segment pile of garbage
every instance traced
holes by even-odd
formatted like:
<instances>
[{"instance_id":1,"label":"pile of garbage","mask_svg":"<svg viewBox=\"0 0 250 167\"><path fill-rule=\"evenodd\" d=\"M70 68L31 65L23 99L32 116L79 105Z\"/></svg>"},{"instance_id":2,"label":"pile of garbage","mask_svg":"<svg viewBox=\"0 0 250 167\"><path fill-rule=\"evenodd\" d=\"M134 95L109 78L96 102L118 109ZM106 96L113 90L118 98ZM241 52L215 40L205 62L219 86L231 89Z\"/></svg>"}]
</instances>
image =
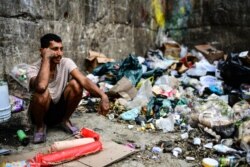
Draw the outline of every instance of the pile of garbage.
<instances>
[{"instance_id":1,"label":"pile of garbage","mask_svg":"<svg viewBox=\"0 0 250 167\"><path fill-rule=\"evenodd\" d=\"M197 162L206 166L235 166L245 164L250 165L250 122L249 118L250 112L250 54L246 51L239 53L230 53L226 54L209 44L201 45L196 45L193 50L186 47L169 38L168 38L155 49L149 49L145 56L134 55L132 54L121 60L115 60L107 57L103 54L91 50L86 60L88 73L87 77L99 86L102 90L108 94L111 102L111 109L107 116L112 121L118 121L127 123L133 128L133 124L137 124L137 130L144 132L156 132L169 133L178 132L180 136L179 140L173 141L161 141L155 146L144 147L144 150L149 151L154 154L169 152L175 157ZM13 68L10 75L24 87L27 89L26 64L20 64ZM80 104L87 106L87 112L96 112L94 105L97 101L85 92L84 97ZM12 108L12 111L21 111L23 105L21 101L13 97L13 102L17 108Z\"/></svg>"},{"instance_id":2,"label":"pile of garbage","mask_svg":"<svg viewBox=\"0 0 250 167\"><path fill-rule=\"evenodd\" d=\"M131 54L121 60L109 59L102 54L94 51L89 52L88 63L91 67L87 77L97 84L104 91L108 94L112 103L110 111L107 116L112 121L120 121L137 124L137 130L151 132L160 131L164 133L173 132L180 132L180 141L160 141L157 145L150 148L151 152L157 153L171 152L174 157L180 158L184 158L188 161L197 161L204 166L208 165L221 166L235 166L245 164L250 164L250 149L249 145L250 141L250 123L249 119L250 111L250 81L249 77L250 71L250 54L247 52L225 54L223 51L218 50L209 44L196 46L191 50L169 38L156 50L150 49L144 57ZM90 98L86 93L84 105L96 102ZM98 61L100 54L102 61ZM182 147L186 147L184 152Z\"/></svg>"}]
</instances>

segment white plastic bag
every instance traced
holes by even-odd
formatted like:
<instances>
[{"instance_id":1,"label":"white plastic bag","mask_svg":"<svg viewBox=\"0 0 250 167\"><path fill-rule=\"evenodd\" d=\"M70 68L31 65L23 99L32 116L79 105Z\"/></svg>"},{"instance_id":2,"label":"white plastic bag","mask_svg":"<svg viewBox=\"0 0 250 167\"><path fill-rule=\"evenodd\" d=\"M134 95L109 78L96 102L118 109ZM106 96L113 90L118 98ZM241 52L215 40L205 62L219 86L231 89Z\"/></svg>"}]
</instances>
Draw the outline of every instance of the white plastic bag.
<instances>
[{"instance_id":1,"label":"white plastic bag","mask_svg":"<svg viewBox=\"0 0 250 167\"><path fill-rule=\"evenodd\" d=\"M170 132L174 131L174 120L173 115L168 116L167 118L163 118L161 117L160 119L156 120L156 126L158 129L162 129L164 133Z\"/></svg>"},{"instance_id":2,"label":"white plastic bag","mask_svg":"<svg viewBox=\"0 0 250 167\"><path fill-rule=\"evenodd\" d=\"M146 80L142 85L137 93L136 97L131 101L127 103L127 104L126 108L130 109L138 107L146 106L150 99L153 95L152 90L152 86L150 80Z\"/></svg>"},{"instance_id":3,"label":"white plastic bag","mask_svg":"<svg viewBox=\"0 0 250 167\"><path fill-rule=\"evenodd\" d=\"M27 72L29 65L24 63L20 63L22 64L19 64L13 67L10 73L10 76L23 86L24 88L28 89L28 85Z\"/></svg>"}]
</instances>

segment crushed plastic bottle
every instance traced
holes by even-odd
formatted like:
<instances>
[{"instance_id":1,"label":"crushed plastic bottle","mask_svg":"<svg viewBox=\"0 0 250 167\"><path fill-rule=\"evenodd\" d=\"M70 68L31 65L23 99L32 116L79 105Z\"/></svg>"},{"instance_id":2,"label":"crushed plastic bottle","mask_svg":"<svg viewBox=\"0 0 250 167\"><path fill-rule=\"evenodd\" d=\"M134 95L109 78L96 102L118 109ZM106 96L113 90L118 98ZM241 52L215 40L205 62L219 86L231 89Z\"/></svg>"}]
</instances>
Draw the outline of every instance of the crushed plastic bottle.
<instances>
[{"instance_id":1,"label":"crushed plastic bottle","mask_svg":"<svg viewBox=\"0 0 250 167\"><path fill-rule=\"evenodd\" d=\"M223 153L236 152L234 153L238 152L238 151L225 145L221 144L216 144L218 145L214 145L213 148L214 149L218 152Z\"/></svg>"}]
</instances>

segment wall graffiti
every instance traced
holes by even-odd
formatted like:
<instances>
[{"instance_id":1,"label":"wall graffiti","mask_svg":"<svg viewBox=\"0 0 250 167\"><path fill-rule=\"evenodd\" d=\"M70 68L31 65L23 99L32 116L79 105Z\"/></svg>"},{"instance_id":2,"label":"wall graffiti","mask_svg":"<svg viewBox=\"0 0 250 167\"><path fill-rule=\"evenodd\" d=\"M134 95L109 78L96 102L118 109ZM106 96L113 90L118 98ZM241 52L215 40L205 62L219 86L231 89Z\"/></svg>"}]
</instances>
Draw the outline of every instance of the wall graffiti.
<instances>
[{"instance_id":1,"label":"wall graffiti","mask_svg":"<svg viewBox=\"0 0 250 167\"><path fill-rule=\"evenodd\" d=\"M177 39L181 37L185 31L185 28L189 27L188 26L188 20L193 8L194 2L191 0L152 0L152 8L154 12L154 17L158 26L162 29L166 31L169 31L169 34ZM172 30L176 30L174 31L170 31ZM180 31L176 31L177 30L181 30Z\"/></svg>"},{"instance_id":2,"label":"wall graffiti","mask_svg":"<svg viewBox=\"0 0 250 167\"><path fill-rule=\"evenodd\" d=\"M152 0L152 1L151 5L153 10L156 22L159 26L160 28L164 29L165 27L165 2L161 0Z\"/></svg>"},{"instance_id":3,"label":"wall graffiti","mask_svg":"<svg viewBox=\"0 0 250 167\"><path fill-rule=\"evenodd\" d=\"M188 26L188 21L189 17L192 12L192 9L193 5L191 1L192 0L167 0L167 11L168 17L165 19L167 19L166 23L167 22L166 26L165 31L169 31L170 36L171 36L176 39L180 39L185 35L186 29ZM180 31L175 31L177 30L179 30ZM174 31L172 31L173 29Z\"/></svg>"}]
</instances>

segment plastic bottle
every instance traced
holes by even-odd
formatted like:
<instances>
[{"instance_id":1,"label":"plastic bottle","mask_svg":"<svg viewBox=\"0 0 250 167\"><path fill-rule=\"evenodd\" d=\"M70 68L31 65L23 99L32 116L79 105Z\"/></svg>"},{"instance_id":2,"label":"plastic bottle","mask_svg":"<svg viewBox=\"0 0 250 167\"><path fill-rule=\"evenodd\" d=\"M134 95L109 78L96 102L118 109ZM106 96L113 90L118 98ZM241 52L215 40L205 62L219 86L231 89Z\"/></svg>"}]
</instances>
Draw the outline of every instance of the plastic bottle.
<instances>
[{"instance_id":1,"label":"plastic bottle","mask_svg":"<svg viewBox=\"0 0 250 167\"><path fill-rule=\"evenodd\" d=\"M18 130L17 133L18 138L21 143L23 146L27 146L29 143L29 139L23 130Z\"/></svg>"},{"instance_id":2,"label":"plastic bottle","mask_svg":"<svg viewBox=\"0 0 250 167\"><path fill-rule=\"evenodd\" d=\"M234 167L236 165L237 161L235 157L233 156L227 156L229 157L225 157L219 158L220 167Z\"/></svg>"},{"instance_id":3,"label":"plastic bottle","mask_svg":"<svg viewBox=\"0 0 250 167\"><path fill-rule=\"evenodd\" d=\"M232 152L236 153L238 151L234 149L222 144L217 144L213 146L213 150L214 149L218 152L223 153L227 153Z\"/></svg>"}]
</instances>

